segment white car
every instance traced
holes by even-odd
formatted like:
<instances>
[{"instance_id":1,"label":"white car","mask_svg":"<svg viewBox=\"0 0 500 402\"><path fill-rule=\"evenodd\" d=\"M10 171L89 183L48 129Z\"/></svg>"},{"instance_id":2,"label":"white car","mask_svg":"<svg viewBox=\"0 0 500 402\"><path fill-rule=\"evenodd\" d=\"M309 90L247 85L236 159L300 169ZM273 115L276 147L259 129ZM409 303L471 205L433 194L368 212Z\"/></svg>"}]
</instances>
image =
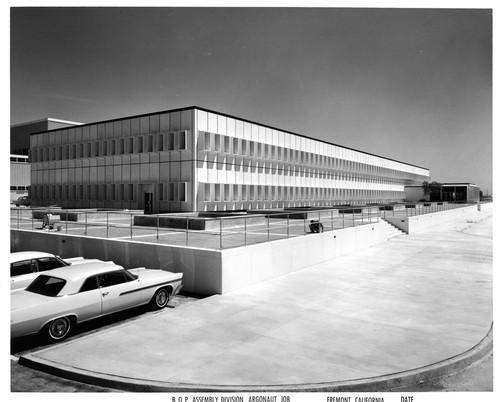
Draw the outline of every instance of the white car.
<instances>
[{"instance_id":1,"label":"white car","mask_svg":"<svg viewBox=\"0 0 500 402\"><path fill-rule=\"evenodd\" d=\"M102 316L149 303L153 308L160 309L166 306L171 295L177 294L182 288L182 273L175 273L154 269L139 268L127 270L120 266L99 262L90 264L77 265L70 268L59 268L39 275L26 289L11 294L11 338L38 333L46 334L53 340L60 340L66 337L73 325Z\"/></svg>"},{"instance_id":2,"label":"white car","mask_svg":"<svg viewBox=\"0 0 500 402\"><path fill-rule=\"evenodd\" d=\"M77 257L62 260L59 256L43 252L35 251L23 251L21 252L15 252L10 254L10 265L11 287L11 291L22 289L29 285L40 273L57 268L73 265L86 264L101 261L94 259L85 259L82 257Z\"/></svg>"}]
</instances>

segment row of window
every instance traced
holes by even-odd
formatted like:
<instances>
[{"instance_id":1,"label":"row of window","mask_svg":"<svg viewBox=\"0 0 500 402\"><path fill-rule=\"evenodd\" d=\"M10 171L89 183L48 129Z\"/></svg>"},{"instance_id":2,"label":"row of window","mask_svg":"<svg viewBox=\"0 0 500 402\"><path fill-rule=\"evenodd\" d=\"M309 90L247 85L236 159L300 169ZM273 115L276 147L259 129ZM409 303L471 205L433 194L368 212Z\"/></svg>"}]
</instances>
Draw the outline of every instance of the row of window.
<instances>
[{"instance_id":1,"label":"row of window","mask_svg":"<svg viewBox=\"0 0 500 402\"><path fill-rule=\"evenodd\" d=\"M203 198L205 202L234 201L277 201L310 200L376 198L381 199L400 196L403 192L379 190L335 188L320 188L285 186L255 185L243 185L212 183L204 183L203 187L204 191ZM64 185L32 186L32 199L49 200L75 201L79 200L88 201L135 201L135 184L100 184L96 185ZM156 189L156 201L186 201L187 183L158 183Z\"/></svg>"},{"instance_id":2,"label":"row of window","mask_svg":"<svg viewBox=\"0 0 500 402\"><path fill-rule=\"evenodd\" d=\"M10 162L27 163L28 163L28 156L11 156L10 158Z\"/></svg>"},{"instance_id":3,"label":"row of window","mask_svg":"<svg viewBox=\"0 0 500 402\"><path fill-rule=\"evenodd\" d=\"M93 141L94 139L101 140L125 137L131 137L161 133L175 132L181 130L190 130L192 121L192 111L184 111L180 112L157 114L121 120L116 120L94 124L77 126L35 135L33 138L36 143L48 142L55 143L56 141L63 144L67 143Z\"/></svg>"},{"instance_id":4,"label":"row of window","mask_svg":"<svg viewBox=\"0 0 500 402\"><path fill-rule=\"evenodd\" d=\"M379 176L374 173L351 172L331 169L324 169L316 168L265 161L257 161L259 162L248 164L236 164L228 163L228 164L212 162L204 162L203 166L210 169L224 170L228 172L239 172L240 170L245 173L249 172L254 173L283 176L302 177L314 179L351 181L360 182L386 184L403 184L408 185L421 183L419 181L406 178L399 178L383 176ZM114 167L119 166L124 166L121 164L113 164Z\"/></svg>"},{"instance_id":5,"label":"row of window","mask_svg":"<svg viewBox=\"0 0 500 402\"><path fill-rule=\"evenodd\" d=\"M138 184L89 184L85 185L81 184L70 184L67 185L31 186L31 198L41 200L53 200L74 201L78 200L93 201L135 201L136 197L135 192ZM157 201L186 201L186 191L187 183L157 183Z\"/></svg>"},{"instance_id":6,"label":"row of window","mask_svg":"<svg viewBox=\"0 0 500 402\"><path fill-rule=\"evenodd\" d=\"M238 171L242 170L244 172L269 174L273 175L302 177L315 179L348 181L372 183L394 184L421 183L412 181L406 178L392 178L388 179L371 173L367 174L350 172L346 172L335 170L320 169L294 165L287 165L270 162L264 162L248 165L214 163L208 162L204 164L209 168L215 168L218 170L225 170L229 172L233 170Z\"/></svg>"},{"instance_id":7,"label":"row of window","mask_svg":"<svg viewBox=\"0 0 500 402\"><path fill-rule=\"evenodd\" d=\"M339 181L347 181L359 183L393 184L408 185L418 183L412 181L394 178L388 178L376 176L371 174L353 173L330 170L304 167L292 165L285 166L267 162L263 162L255 165L221 164L214 164L213 169L221 170L225 169L226 172L232 172L234 167L235 172L240 172L240 168L243 173L253 173L282 176L301 177L312 180ZM113 165L113 167L120 167L124 165ZM210 168L210 163L208 163L206 168Z\"/></svg>"},{"instance_id":8,"label":"row of window","mask_svg":"<svg viewBox=\"0 0 500 402\"><path fill-rule=\"evenodd\" d=\"M33 185L31 188L31 198L41 200L100 200L134 201L135 197L135 193L134 184L89 184L85 185L69 184L67 185L53 185L41 186Z\"/></svg>"},{"instance_id":9,"label":"row of window","mask_svg":"<svg viewBox=\"0 0 500 402\"><path fill-rule=\"evenodd\" d=\"M322 188L283 186L257 185L243 185L211 183L204 183L204 202L237 201L287 201L341 199L371 199L376 198L380 199L398 197L404 196L404 192L377 190L356 189L334 188Z\"/></svg>"},{"instance_id":10,"label":"row of window","mask_svg":"<svg viewBox=\"0 0 500 402\"><path fill-rule=\"evenodd\" d=\"M186 131L180 131L178 132L162 133L149 135L98 141L68 144L49 147L34 148L30 150L30 158L31 162L38 162L74 159L93 157L119 155L161 151L186 150Z\"/></svg>"},{"instance_id":11,"label":"row of window","mask_svg":"<svg viewBox=\"0 0 500 402\"><path fill-rule=\"evenodd\" d=\"M269 144L207 132L198 138L204 138L203 145L203 150L230 155L238 155L270 160L314 166L345 171L352 171L382 175L390 177L398 177L416 179L424 179L429 177L420 175L358 162L333 157Z\"/></svg>"},{"instance_id":12,"label":"row of window","mask_svg":"<svg viewBox=\"0 0 500 402\"><path fill-rule=\"evenodd\" d=\"M10 186L10 190L13 191L27 191L29 187L30 186Z\"/></svg>"}]
</instances>

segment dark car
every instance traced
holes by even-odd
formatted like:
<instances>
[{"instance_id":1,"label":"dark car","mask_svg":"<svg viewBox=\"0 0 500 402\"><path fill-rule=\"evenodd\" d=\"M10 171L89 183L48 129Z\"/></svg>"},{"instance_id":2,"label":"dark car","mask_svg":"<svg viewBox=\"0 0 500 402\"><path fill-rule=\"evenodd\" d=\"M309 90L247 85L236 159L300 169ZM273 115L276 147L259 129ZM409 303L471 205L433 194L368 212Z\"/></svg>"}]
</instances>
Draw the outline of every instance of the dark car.
<instances>
[{"instance_id":1,"label":"dark car","mask_svg":"<svg viewBox=\"0 0 500 402\"><path fill-rule=\"evenodd\" d=\"M19 197L15 203L15 204L17 207L22 206L30 206L30 201L29 197L25 196L20 196L22 197Z\"/></svg>"}]
</instances>

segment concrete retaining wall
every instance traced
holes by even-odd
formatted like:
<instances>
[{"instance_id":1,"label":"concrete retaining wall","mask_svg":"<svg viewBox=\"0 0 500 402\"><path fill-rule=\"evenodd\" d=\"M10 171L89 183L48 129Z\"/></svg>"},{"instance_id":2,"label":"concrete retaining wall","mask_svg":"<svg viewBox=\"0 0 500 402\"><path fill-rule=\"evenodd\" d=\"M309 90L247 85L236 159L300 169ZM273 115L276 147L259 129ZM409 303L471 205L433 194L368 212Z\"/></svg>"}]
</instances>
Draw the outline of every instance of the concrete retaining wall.
<instances>
[{"instance_id":1,"label":"concrete retaining wall","mask_svg":"<svg viewBox=\"0 0 500 402\"><path fill-rule=\"evenodd\" d=\"M222 289L224 293L232 291L282 275L290 273L359 250L387 241L387 227L381 223L367 225L299 237L226 250L222 251Z\"/></svg>"},{"instance_id":2,"label":"concrete retaining wall","mask_svg":"<svg viewBox=\"0 0 500 402\"><path fill-rule=\"evenodd\" d=\"M222 256L219 251L153 244L149 243L134 242L88 237L73 236L51 232L35 232L20 230L11 230L11 251L22 251L29 250L50 252L65 258L80 256L112 261L127 268L141 267L158 268L173 272L183 272L184 290L202 294L222 294L221 281L221 260Z\"/></svg>"},{"instance_id":3,"label":"concrete retaining wall","mask_svg":"<svg viewBox=\"0 0 500 402\"><path fill-rule=\"evenodd\" d=\"M476 205L453 209L432 213L426 214L403 218L394 218L386 217L384 219L405 232L409 234L415 232L427 229L440 224L446 221L460 217L478 211L478 206ZM486 211L489 204L483 204L482 209Z\"/></svg>"},{"instance_id":4,"label":"concrete retaining wall","mask_svg":"<svg viewBox=\"0 0 500 402\"><path fill-rule=\"evenodd\" d=\"M29 250L50 252L65 258L80 256L112 261L127 268L141 267L160 268L168 271L184 273L184 291L208 295L225 293L314 265L336 257L369 247L387 240L387 227L380 222L367 225L287 239L219 251L167 245L75 236L54 232L36 232L11 229L11 251L20 251Z\"/></svg>"}]
</instances>

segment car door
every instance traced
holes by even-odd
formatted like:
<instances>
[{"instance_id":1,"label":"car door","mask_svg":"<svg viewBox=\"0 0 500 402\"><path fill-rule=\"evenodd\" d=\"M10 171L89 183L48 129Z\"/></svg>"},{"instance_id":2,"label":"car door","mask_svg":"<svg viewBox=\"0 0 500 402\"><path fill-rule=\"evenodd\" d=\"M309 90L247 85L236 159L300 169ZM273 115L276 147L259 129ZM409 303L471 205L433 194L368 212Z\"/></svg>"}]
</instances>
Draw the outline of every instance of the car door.
<instances>
[{"instance_id":1,"label":"car door","mask_svg":"<svg viewBox=\"0 0 500 402\"><path fill-rule=\"evenodd\" d=\"M39 274L37 269L37 265L35 260L28 260L20 261L11 263L11 290L20 289L27 287Z\"/></svg>"},{"instance_id":2,"label":"car door","mask_svg":"<svg viewBox=\"0 0 500 402\"><path fill-rule=\"evenodd\" d=\"M102 304L103 304L101 291L98 285L97 276L94 275L87 278L84 282L78 293L68 296L69 300L68 301L69 306L77 316L79 322L95 318L103 314L102 309Z\"/></svg>"},{"instance_id":3,"label":"car door","mask_svg":"<svg viewBox=\"0 0 500 402\"><path fill-rule=\"evenodd\" d=\"M98 281L102 297L102 313L107 314L134 307L141 303L141 295L138 290L138 281L130 276L126 275L125 271L122 269L105 273L98 276Z\"/></svg>"}]
</instances>

